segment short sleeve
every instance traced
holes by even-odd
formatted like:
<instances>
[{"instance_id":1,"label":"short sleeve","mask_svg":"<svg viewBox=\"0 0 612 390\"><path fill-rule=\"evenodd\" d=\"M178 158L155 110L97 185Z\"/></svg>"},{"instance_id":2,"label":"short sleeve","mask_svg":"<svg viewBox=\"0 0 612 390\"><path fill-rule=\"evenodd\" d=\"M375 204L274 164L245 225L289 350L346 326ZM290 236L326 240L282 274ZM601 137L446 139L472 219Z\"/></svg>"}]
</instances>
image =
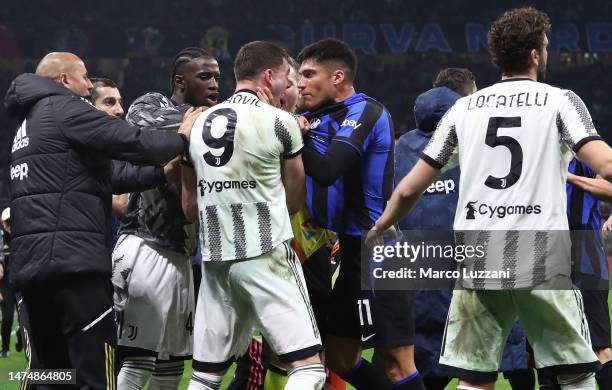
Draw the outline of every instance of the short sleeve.
<instances>
[{"instance_id":1,"label":"short sleeve","mask_svg":"<svg viewBox=\"0 0 612 390\"><path fill-rule=\"evenodd\" d=\"M430 165L435 168L444 171L455 167L459 164L457 147L458 143L455 119L455 115L457 104L450 109L446 113L440 121L428 144L421 154L421 158Z\"/></svg>"},{"instance_id":2,"label":"short sleeve","mask_svg":"<svg viewBox=\"0 0 612 390\"><path fill-rule=\"evenodd\" d=\"M594 126L589 112L581 98L571 90L567 90L562 96L557 116L556 122L561 141L565 143L568 148L572 149L576 153L585 144L590 141L601 139Z\"/></svg>"},{"instance_id":3,"label":"short sleeve","mask_svg":"<svg viewBox=\"0 0 612 390\"><path fill-rule=\"evenodd\" d=\"M275 118L274 130L276 137L280 143L281 147L281 154L284 159L290 159L300 154L303 147L303 142L301 132L296 118L290 115Z\"/></svg>"}]
</instances>

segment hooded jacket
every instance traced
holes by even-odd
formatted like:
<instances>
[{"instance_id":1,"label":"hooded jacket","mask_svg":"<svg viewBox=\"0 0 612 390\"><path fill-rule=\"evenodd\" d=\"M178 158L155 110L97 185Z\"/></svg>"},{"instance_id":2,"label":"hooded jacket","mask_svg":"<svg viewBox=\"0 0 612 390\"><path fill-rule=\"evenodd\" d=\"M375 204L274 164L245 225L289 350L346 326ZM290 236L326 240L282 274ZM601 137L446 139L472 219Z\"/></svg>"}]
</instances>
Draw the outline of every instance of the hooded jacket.
<instances>
[{"instance_id":1,"label":"hooded jacket","mask_svg":"<svg viewBox=\"0 0 612 390\"><path fill-rule=\"evenodd\" d=\"M31 74L22 74L15 79L7 92L4 103L8 113L17 117L21 123L13 142L10 171L12 235L11 282L17 289L26 289L31 286L68 276L83 275L111 275L110 247L111 243L111 194L131 191L149 187L159 181L160 169L152 167L139 169L124 163L113 163L111 159L124 160L143 165L161 165L182 152L187 144L186 138L174 132L161 132L138 128L98 110L88 101L52 80Z\"/></svg>"},{"instance_id":2,"label":"hooded jacket","mask_svg":"<svg viewBox=\"0 0 612 390\"><path fill-rule=\"evenodd\" d=\"M414 106L414 114L417 128L401 136L395 146L395 174L394 178L395 186L411 170L419 159L422 151L428 143L439 122L448 109L450 109L461 96L447 87L439 87L428 90L417 97ZM459 179L459 167L443 173L425 192L409 213L400 221L399 226L401 230L452 230L458 197Z\"/></svg>"}]
</instances>

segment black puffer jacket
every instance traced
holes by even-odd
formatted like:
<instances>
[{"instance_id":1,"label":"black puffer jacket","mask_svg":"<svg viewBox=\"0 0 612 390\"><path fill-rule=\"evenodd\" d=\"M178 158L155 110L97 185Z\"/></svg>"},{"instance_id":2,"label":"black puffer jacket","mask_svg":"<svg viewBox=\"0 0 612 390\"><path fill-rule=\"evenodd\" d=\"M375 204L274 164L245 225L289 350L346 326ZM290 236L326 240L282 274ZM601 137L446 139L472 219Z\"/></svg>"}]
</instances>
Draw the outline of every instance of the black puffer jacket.
<instances>
[{"instance_id":1,"label":"black puffer jacket","mask_svg":"<svg viewBox=\"0 0 612 390\"><path fill-rule=\"evenodd\" d=\"M125 167L114 167L110 159L125 160L144 165L159 165L168 161L183 151L187 143L185 137L173 132L153 131L132 126L93 107L90 103L54 81L31 74L22 74L14 80L5 97L5 106L8 112L19 117L21 124L13 142L11 168L11 207L12 231L11 282L17 289L26 289L31 286L69 276L93 274L111 275L110 242L111 193L140 190L141 182L120 177L113 178L111 172L129 172Z\"/></svg>"}]
</instances>

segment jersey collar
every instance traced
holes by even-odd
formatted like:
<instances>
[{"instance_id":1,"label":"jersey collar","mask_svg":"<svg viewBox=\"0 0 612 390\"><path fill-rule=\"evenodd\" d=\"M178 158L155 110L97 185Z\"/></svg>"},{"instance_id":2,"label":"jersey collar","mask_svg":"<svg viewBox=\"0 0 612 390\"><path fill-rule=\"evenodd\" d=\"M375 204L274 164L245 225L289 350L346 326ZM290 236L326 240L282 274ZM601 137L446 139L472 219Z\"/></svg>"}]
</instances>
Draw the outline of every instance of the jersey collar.
<instances>
[{"instance_id":1,"label":"jersey collar","mask_svg":"<svg viewBox=\"0 0 612 390\"><path fill-rule=\"evenodd\" d=\"M244 88L246 89L242 89L235 91L234 95L235 94L242 93L249 93L254 95L257 96L256 92L252 90L248 89Z\"/></svg>"},{"instance_id":2,"label":"jersey collar","mask_svg":"<svg viewBox=\"0 0 612 390\"><path fill-rule=\"evenodd\" d=\"M532 79L525 77L518 77L514 78L510 78L502 80L499 80L496 84L500 83L518 81L533 81Z\"/></svg>"}]
</instances>

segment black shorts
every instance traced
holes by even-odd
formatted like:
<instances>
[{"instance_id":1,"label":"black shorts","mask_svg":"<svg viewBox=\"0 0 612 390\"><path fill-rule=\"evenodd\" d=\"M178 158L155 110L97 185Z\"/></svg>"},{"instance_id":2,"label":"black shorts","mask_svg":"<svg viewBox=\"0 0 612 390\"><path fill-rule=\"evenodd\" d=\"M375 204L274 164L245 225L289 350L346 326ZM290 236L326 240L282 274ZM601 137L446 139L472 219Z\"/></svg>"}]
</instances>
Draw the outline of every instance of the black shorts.
<instances>
[{"instance_id":1,"label":"black shorts","mask_svg":"<svg viewBox=\"0 0 612 390\"><path fill-rule=\"evenodd\" d=\"M611 347L611 338L610 319L608 301L608 290L581 290L585 314L589 328L591 339L591 343L594 350Z\"/></svg>"},{"instance_id":2,"label":"black shorts","mask_svg":"<svg viewBox=\"0 0 612 390\"><path fill-rule=\"evenodd\" d=\"M415 295L415 291L407 290L382 290L374 291L361 289L361 237L355 236L340 235L340 249L342 253L339 274L332 292L332 306L328 318L328 332L337 337L356 339L360 339L365 347L379 347L388 348L409 345L413 345L415 332L413 311Z\"/></svg>"}]
</instances>

